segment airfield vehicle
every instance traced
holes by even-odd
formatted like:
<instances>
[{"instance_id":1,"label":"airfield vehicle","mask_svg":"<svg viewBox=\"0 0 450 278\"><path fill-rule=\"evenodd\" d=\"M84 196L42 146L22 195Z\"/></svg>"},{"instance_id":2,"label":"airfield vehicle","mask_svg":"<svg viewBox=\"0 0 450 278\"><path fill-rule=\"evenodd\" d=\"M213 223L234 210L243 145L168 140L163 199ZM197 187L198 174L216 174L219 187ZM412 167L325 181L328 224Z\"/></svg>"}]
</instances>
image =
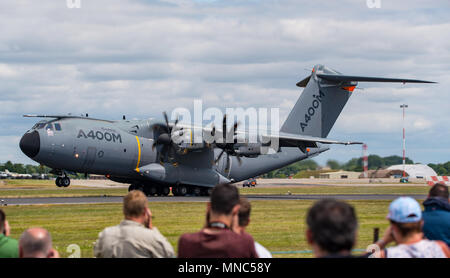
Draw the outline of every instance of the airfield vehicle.
<instances>
[{"instance_id":1,"label":"airfield vehicle","mask_svg":"<svg viewBox=\"0 0 450 278\"><path fill-rule=\"evenodd\" d=\"M250 179L249 179L245 181L244 180L243 187L255 187L257 183L256 180L257 179L252 178Z\"/></svg>"}]
</instances>

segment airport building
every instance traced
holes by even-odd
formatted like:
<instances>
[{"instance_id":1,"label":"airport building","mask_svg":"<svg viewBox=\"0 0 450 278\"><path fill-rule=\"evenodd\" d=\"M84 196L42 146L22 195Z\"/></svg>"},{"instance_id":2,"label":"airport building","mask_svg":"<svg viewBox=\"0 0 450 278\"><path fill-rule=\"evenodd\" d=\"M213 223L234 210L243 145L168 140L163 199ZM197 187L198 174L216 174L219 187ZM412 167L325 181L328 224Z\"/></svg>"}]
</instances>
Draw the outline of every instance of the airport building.
<instances>
[{"instance_id":1,"label":"airport building","mask_svg":"<svg viewBox=\"0 0 450 278\"><path fill-rule=\"evenodd\" d=\"M420 164L406 164L405 167L406 176L412 179L425 179L430 176L437 176L436 172L430 167L426 165ZM368 171L368 178L401 178L403 175L403 165L401 164L399 165L394 165L389 167L385 169L371 170ZM360 174L358 178L364 178L364 174Z\"/></svg>"},{"instance_id":2,"label":"airport building","mask_svg":"<svg viewBox=\"0 0 450 278\"><path fill-rule=\"evenodd\" d=\"M437 176L437 173L430 167L426 165L420 164L406 164L405 167L406 176L410 177L411 178L424 179L428 176ZM387 168L387 170L395 171L396 170L400 170L403 174L403 165L395 165Z\"/></svg>"},{"instance_id":3,"label":"airport building","mask_svg":"<svg viewBox=\"0 0 450 278\"><path fill-rule=\"evenodd\" d=\"M319 178L324 179L358 179L361 173L360 172L344 171L334 171L336 172L331 172L321 173L319 176Z\"/></svg>"}]
</instances>

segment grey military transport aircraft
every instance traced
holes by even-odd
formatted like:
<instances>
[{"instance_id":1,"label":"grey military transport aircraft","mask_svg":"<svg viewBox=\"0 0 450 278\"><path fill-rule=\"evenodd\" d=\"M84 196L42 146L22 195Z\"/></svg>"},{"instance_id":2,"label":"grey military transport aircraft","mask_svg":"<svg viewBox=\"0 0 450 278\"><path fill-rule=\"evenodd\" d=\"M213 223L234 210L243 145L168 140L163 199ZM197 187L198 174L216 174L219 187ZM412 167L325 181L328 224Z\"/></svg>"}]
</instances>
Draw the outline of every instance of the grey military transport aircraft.
<instances>
[{"instance_id":1,"label":"grey military transport aircraft","mask_svg":"<svg viewBox=\"0 0 450 278\"><path fill-rule=\"evenodd\" d=\"M52 173L58 175L56 182L57 187L66 187L70 185L68 174L72 172L98 174L120 183L130 184L129 190L138 189L143 191L149 196L155 195L166 196L170 193L170 186L175 196L194 195L208 195L215 185L242 181L319 154L329 149L328 144L362 144L358 142L342 142L326 138L356 86L360 82L435 83L430 81L354 76L344 75L323 65L316 65L309 76L296 84L305 88L275 138L278 142L278 149L270 154L262 154L263 143L249 144L235 141L237 122L228 131L226 115L223 120L222 129L214 127L200 127L201 131L218 139L212 142L195 144L188 140L173 140L193 132L189 126L177 127L178 120L170 122L164 112L164 120L149 119L145 120L120 120L116 121L97 119L86 116L58 115L23 115L28 117L48 118L37 123L22 136L19 147L27 156L39 163L52 168Z\"/></svg>"}]
</instances>

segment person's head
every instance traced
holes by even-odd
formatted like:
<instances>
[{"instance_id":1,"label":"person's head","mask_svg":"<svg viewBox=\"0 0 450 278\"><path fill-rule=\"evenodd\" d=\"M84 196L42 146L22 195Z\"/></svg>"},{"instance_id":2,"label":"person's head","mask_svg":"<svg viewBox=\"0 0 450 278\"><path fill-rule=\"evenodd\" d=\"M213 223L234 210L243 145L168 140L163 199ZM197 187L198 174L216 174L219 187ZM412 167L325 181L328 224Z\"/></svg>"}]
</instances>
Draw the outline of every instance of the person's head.
<instances>
[{"instance_id":1,"label":"person's head","mask_svg":"<svg viewBox=\"0 0 450 278\"><path fill-rule=\"evenodd\" d=\"M0 209L0 234L5 234L6 222L6 216L2 209Z\"/></svg>"},{"instance_id":2,"label":"person's head","mask_svg":"<svg viewBox=\"0 0 450 278\"><path fill-rule=\"evenodd\" d=\"M389 212L387 217L391 224L392 228L392 235L397 243L402 242L406 239L414 235L421 233L423 224L422 217L422 213L421 208L418 202L412 198L408 197L400 197L395 200L390 204L389 208Z\"/></svg>"},{"instance_id":3,"label":"person's head","mask_svg":"<svg viewBox=\"0 0 450 278\"><path fill-rule=\"evenodd\" d=\"M238 214L239 220L238 224L241 230L243 230L248 226L250 222L251 206L251 205L247 198L243 197L241 197L239 202L240 206Z\"/></svg>"},{"instance_id":4,"label":"person's head","mask_svg":"<svg viewBox=\"0 0 450 278\"><path fill-rule=\"evenodd\" d=\"M239 193L238 189L234 186L229 184L222 184L216 186L212 191L209 204L208 202L208 213L209 217L233 217L238 215L239 209Z\"/></svg>"},{"instance_id":5,"label":"person's head","mask_svg":"<svg viewBox=\"0 0 450 278\"><path fill-rule=\"evenodd\" d=\"M148 228L151 217L151 213L148 207L148 199L142 191L138 190L132 190L124 197L123 206L123 212L125 219L134 221L142 224Z\"/></svg>"},{"instance_id":6,"label":"person's head","mask_svg":"<svg viewBox=\"0 0 450 278\"><path fill-rule=\"evenodd\" d=\"M54 251L52 248L52 241L51 236L47 230L42 228L31 228L23 232L19 240L19 256L22 258L48 258L54 256Z\"/></svg>"},{"instance_id":7,"label":"person's head","mask_svg":"<svg viewBox=\"0 0 450 278\"><path fill-rule=\"evenodd\" d=\"M448 186L447 186L443 184L437 183L430 189L428 197L440 197L448 201L449 199L449 191Z\"/></svg>"},{"instance_id":8,"label":"person's head","mask_svg":"<svg viewBox=\"0 0 450 278\"><path fill-rule=\"evenodd\" d=\"M355 211L352 206L344 202L331 199L325 199L317 202L310 208L307 214L307 228L306 235L308 243L313 247L315 255L319 257L331 254L350 254L351 250L355 244L357 236L357 229L358 225Z\"/></svg>"}]
</instances>

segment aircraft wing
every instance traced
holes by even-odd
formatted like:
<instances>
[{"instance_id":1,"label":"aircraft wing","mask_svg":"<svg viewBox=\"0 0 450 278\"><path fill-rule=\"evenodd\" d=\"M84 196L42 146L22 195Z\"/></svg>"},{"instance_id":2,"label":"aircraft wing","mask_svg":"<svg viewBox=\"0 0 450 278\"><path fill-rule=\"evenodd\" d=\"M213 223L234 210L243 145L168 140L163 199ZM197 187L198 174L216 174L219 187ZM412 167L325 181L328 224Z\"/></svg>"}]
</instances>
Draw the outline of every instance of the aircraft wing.
<instances>
[{"instance_id":1,"label":"aircraft wing","mask_svg":"<svg viewBox=\"0 0 450 278\"><path fill-rule=\"evenodd\" d=\"M325 138L308 136L304 135L294 134L281 132L276 136L271 136L272 140L278 138L280 146L281 147L305 146L308 147L316 147L317 143L326 144L340 144L344 145L363 144L363 142L343 141L334 140Z\"/></svg>"},{"instance_id":2,"label":"aircraft wing","mask_svg":"<svg viewBox=\"0 0 450 278\"><path fill-rule=\"evenodd\" d=\"M43 118L51 118L58 119L75 118L82 119L97 120L109 122L114 122L112 121L106 120L94 118L90 118L86 116L80 115L81 116L75 115L40 115L30 114L26 114L22 116L24 117Z\"/></svg>"},{"instance_id":3,"label":"aircraft wing","mask_svg":"<svg viewBox=\"0 0 450 278\"><path fill-rule=\"evenodd\" d=\"M412 79L387 78L380 77L376 77L354 76L347 75L325 74L315 74L319 77L329 81L336 82L349 82L353 81L360 82L381 82L414 83L435 83L437 82ZM297 86L301 86L303 81L302 81L297 84Z\"/></svg>"}]
</instances>

